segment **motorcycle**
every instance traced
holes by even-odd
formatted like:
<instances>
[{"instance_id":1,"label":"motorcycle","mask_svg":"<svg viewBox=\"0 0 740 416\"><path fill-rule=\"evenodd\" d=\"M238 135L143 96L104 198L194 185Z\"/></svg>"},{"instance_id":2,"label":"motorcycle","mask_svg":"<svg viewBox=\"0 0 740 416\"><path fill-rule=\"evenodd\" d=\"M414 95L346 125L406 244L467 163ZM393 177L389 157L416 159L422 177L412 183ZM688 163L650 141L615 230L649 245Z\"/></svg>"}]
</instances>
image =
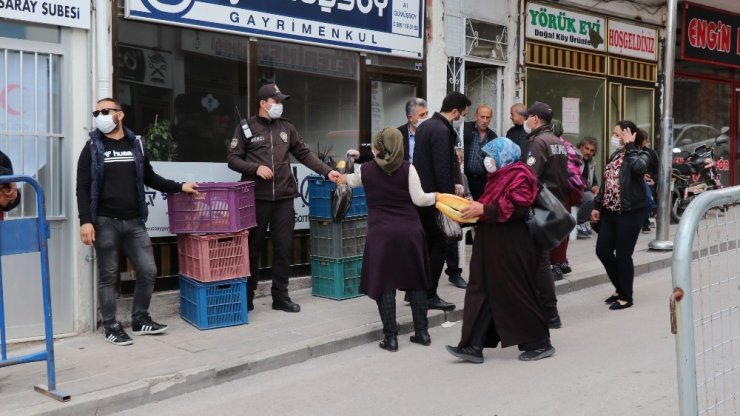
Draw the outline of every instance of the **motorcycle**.
<instances>
[{"instance_id":1,"label":"motorcycle","mask_svg":"<svg viewBox=\"0 0 740 416\"><path fill-rule=\"evenodd\" d=\"M704 144L697 147L690 153L677 148L673 148L674 157L672 166L671 185L671 221L678 223L684 211L692 200L698 195L706 191L723 188L714 155L715 145L708 145ZM685 158L679 155L688 154ZM726 207L721 207L724 212Z\"/></svg>"}]
</instances>

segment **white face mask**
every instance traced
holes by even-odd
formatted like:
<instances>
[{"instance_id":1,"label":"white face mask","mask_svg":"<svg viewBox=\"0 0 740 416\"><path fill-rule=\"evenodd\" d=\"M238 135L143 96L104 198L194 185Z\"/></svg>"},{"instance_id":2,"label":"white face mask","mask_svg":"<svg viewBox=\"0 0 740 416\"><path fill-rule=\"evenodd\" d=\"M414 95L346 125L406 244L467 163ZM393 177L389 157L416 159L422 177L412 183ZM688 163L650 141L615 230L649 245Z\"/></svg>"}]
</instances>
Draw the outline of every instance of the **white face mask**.
<instances>
[{"instance_id":1,"label":"white face mask","mask_svg":"<svg viewBox=\"0 0 740 416\"><path fill-rule=\"evenodd\" d=\"M484 166L486 170L490 173L494 173L497 169L497 167L494 159L488 156L486 156L483 161Z\"/></svg>"},{"instance_id":2,"label":"white face mask","mask_svg":"<svg viewBox=\"0 0 740 416\"><path fill-rule=\"evenodd\" d=\"M420 118L416 121L415 126L417 128L424 122L428 120L430 118L428 117L426 118Z\"/></svg>"},{"instance_id":3,"label":"white face mask","mask_svg":"<svg viewBox=\"0 0 740 416\"><path fill-rule=\"evenodd\" d=\"M276 119L280 118L283 112L283 104L281 103L274 103L270 108L268 111L268 114L271 119Z\"/></svg>"},{"instance_id":4,"label":"white face mask","mask_svg":"<svg viewBox=\"0 0 740 416\"><path fill-rule=\"evenodd\" d=\"M525 133L529 134L533 131L532 130L529 126L526 120L525 121L523 124L523 128L525 132Z\"/></svg>"},{"instance_id":5,"label":"white face mask","mask_svg":"<svg viewBox=\"0 0 740 416\"><path fill-rule=\"evenodd\" d=\"M612 135L610 141L610 145L613 151L618 149L620 146L620 142L619 138L615 135Z\"/></svg>"},{"instance_id":6,"label":"white face mask","mask_svg":"<svg viewBox=\"0 0 740 416\"><path fill-rule=\"evenodd\" d=\"M460 118L458 119L453 121L452 124L453 128L458 129L463 125L464 121L464 119Z\"/></svg>"},{"instance_id":7,"label":"white face mask","mask_svg":"<svg viewBox=\"0 0 740 416\"><path fill-rule=\"evenodd\" d=\"M117 126L113 119L112 114L105 115L99 114L95 119L96 126L103 134L107 134L115 130Z\"/></svg>"}]
</instances>

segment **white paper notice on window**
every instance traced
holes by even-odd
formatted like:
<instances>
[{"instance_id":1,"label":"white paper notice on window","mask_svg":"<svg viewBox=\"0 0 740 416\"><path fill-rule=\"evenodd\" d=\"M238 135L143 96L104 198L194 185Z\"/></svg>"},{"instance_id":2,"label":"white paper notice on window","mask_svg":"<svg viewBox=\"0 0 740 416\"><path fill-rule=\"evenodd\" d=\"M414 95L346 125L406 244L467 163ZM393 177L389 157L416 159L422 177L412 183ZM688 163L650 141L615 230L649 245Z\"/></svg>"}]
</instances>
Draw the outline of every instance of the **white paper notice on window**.
<instances>
[{"instance_id":1,"label":"white paper notice on window","mask_svg":"<svg viewBox=\"0 0 740 416\"><path fill-rule=\"evenodd\" d=\"M579 106L580 98L568 97L562 97L562 124L564 133L579 134L579 120L580 122Z\"/></svg>"}]
</instances>

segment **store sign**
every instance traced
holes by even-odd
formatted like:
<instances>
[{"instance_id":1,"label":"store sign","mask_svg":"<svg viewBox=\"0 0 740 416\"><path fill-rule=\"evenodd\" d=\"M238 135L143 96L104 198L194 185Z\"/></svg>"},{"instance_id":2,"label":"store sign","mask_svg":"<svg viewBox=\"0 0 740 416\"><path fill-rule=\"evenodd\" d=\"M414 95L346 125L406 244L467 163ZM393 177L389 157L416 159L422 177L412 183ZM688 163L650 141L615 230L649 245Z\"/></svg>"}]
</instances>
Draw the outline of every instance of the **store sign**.
<instances>
[{"instance_id":1,"label":"store sign","mask_svg":"<svg viewBox=\"0 0 740 416\"><path fill-rule=\"evenodd\" d=\"M578 13L572 11L534 3L528 3L526 14L526 34L528 38L575 47L592 50L602 51L606 50L604 33L606 24L604 19L600 17Z\"/></svg>"},{"instance_id":2,"label":"store sign","mask_svg":"<svg viewBox=\"0 0 740 416\"><path fill-rule=\"evenodd\" d=\"M90 28L90 0L63 0L51 1L29 0L0 0L0 16L4 18L22 21L86 29Z\"/></svg>"},{"instance_id":3,"label":"store sign","mask_svg":"<svg viewBox=\"0 0 740 416\"><path fill-rule=\"evenodd\" d=\"M181 182L187 181L204 182L236 182L240 180L241 174L228 168L227 163L183 162L168 162L152 161L152 167L156 173L166 178ZM146 188L145 197L149 212L146 228L151 237L161 237L172 236L169 230L169 221L167 203L167 194L155 190L151 188ZM293 173L297 180L299 194L294 200L295 222L295 229L309 229L308 187L307 178L315 173L301 164L292 164Z\"/></svg>"},{"instance_id":4,"label":"store sign","mask_svg":"<svg viewBox=\"0 0 740 416\"><path fill-rule=\"evenodd\" d=\"M173 84L173 58L170 52L149 49L129 46L119 46L119 76L121 81L137 83L157 87L171 89Z\"/></svg>"},{"instance_id":5,"label":"store sign","mask_svg":"<svg viewBox=\"0 0 740 416\"><path fill-rule=\"evenodd\" d=\"M652 61L657 61L657 30L650 28L613 20L609 20L608 39L608 52L612 54L620 55Z\"/></svg>"},{"instance_id":6,"label":"store sign","mask_svg":"<svg viewBox=\"0 0 740 416\"><path fill-rule=\"evenodd\" d=\"M207 31L191 30L182 30L181 39L181 49L185 51L197 53L233 60L246 62L248 59L248 53L249 43L248 39L241 37L236 37Z\"/></svg>"},{"instance_id":7,"label":"store sign","mask_svg":"<svg viewBox=\"0 0 740 416\"><path fill-rule=\"evenodd\" d=\"M258 49L258 66L282 69L337 78L358 80L358 66L356 56L353 52L278 42L263 42Z\"/></svg>"},{"instance_id":8,"label":"store sign","mask_svg":"<svg viewBox=\"0 0 740 416\"><path fill-rule=\"evenodd\" d=\"M682 26L682 59L693 61L710 63L718 65L740 68L740 15L702 7L691 3L684 3Z\"/></svg>"},{"instance_id":9,"label":"store sign","mask_svg":"<svg viewBox=\"0 0 740 416\"><path fill-rule=\"evenodd\" d=\"M227 0L216 2L212 0L127 0L126 5L126 17L139 20L154 21L190 27L246 34L284 40L290 40L418 58L422 57L423 43L424 0Z\"/></svg>"}]
</instances>

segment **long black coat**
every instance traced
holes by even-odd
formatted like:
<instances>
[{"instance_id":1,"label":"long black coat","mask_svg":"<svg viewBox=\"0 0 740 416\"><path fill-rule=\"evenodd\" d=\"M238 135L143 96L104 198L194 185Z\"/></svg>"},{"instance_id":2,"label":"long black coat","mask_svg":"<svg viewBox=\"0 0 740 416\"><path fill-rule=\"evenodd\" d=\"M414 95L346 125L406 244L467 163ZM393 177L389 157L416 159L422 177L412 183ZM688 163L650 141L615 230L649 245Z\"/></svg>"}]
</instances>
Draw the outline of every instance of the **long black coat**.
<instances>
[{"instance_id":1,"label":"long black coat","mask_svg":"<svg viewBox=\"0 0 740 416\"><path fill-rule=\"evenodd\" d=\"M460 168L454 151L454 147L457 141L457 134L450 122L437 112L432 117L420 125L415 134L414 165L420 178L421 184L424 192L455 193L455 183L460 183Z\"/></svg>"}]
</instances>

